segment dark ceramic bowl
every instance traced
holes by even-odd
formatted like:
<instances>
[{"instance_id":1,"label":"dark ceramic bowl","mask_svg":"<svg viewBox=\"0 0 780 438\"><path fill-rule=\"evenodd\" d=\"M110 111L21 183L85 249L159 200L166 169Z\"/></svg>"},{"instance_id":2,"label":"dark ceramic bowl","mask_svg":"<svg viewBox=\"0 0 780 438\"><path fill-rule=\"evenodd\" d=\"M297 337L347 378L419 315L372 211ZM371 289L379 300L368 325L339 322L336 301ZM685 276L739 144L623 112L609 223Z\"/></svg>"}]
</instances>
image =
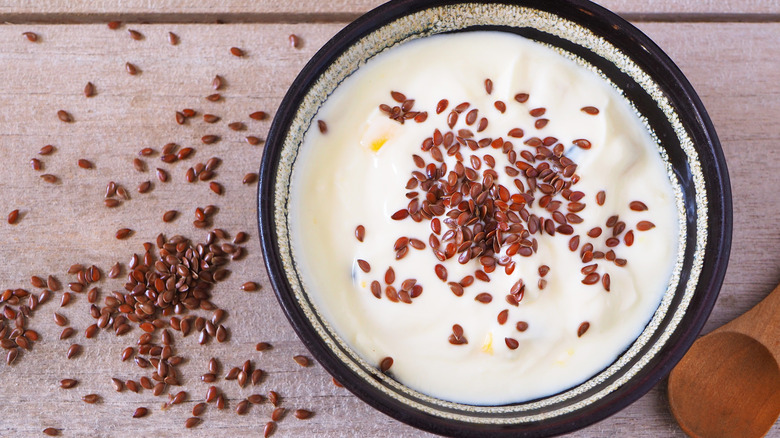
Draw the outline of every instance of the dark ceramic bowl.
<instances>
[{"instance_id":1,"label":"dark ceramic bowl","mask_svg":"<svg viewBox=\"0 0 780 438\"><path fill-rule=\"evenodd\" d=\"M259 195L259 223L265 262L278 299L294 329L321 365L349 390L379 410L405 423L436 433L458 436L544 436L569 432L606 418L638 399L668 373L695 340L714 304L727 267L731 236L731 197L726 165L714 128L696 93L678 68L651 40L623 19L596 5L583 0L554 1L546 0L489 1L475 2L452 0L402 0L388 3L362 16L329 41L303 69L286 95L272 124L262 160ZM615 84L645 119L672 168L670 173L681 207L681 248L670 286L657 311L639 338L608 368L574 388L541 399L504 406L474 406L440 400L409 389L364 361L341 339L319 313L300 278L291 248L288 219L289 183L299 147L321 104L341 81L355 71L366 59L397 43L435 34L487 29L514 33L566 52L594 67Z\"/></svg>"}]
</instances>

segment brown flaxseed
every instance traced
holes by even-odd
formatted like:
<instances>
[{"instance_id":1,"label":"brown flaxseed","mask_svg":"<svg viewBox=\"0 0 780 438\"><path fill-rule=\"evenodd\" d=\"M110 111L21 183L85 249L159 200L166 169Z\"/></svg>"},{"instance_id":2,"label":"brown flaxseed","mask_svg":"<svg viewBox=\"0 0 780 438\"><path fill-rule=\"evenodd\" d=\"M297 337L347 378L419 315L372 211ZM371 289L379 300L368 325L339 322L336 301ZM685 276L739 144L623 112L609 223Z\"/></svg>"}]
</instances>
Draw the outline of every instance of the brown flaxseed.
<instances>
[{"instance_id":1,"label":"brown flaxseed","mask_svg":"<svg viewBox=\"0 0 780 438\"><path fill-rule=\"evenodd\" d=\"M259 121L263 120L267 118L267 113L263 111L257 111L250 114L248 115L251 119Z\"/></svg>"},{"instance_id":2,"label":"brown flaxseed","mask_svg":"<svg viewBox=\"0 0 780 438\"><path fill-rule=\"evenodd\" d=\"M271 436L275 432L276 428L276 423L272 421L266 423L263 429L263 438L267 438Z\"/></svg>"},{"instance_id":3,"label":"brown flaxseed","mask_svg":"<svg viewBox=\"0 0 780 438\"><path fill-rule=\"evenodd\" d=\"M591 106L586 106L582 108L581 107L581 111L587 114L591 115L595 115L599 114L599 112L598 108Z\"/></svg>"},{"instance_id":4,"label":"brown flaxseed","mask_svg":"<svg viewBox=\"0 0 780 438\"><path fill-rule=\"evenodd\" d=\"M305 356L301 355L297 355L293 357L293 358L296 363L302 367L308 367L310 364L310 360Z\"/></svg>"},{"instance_id":5,"label":"brown flaxseed","mask_svg":"<svg viewBox=\"0 0 780 438\"><path fill-rule=\"evenodd\" d=\"M304 409L298 409L294 412L294 416L298 419L302 420L307 419L312 417L313 413L314 412Z\"/></svg>"},{"instance_id":6,"label":"brown flaxseed","mask_svg":"<svg viewBox=\"0 0 780 438\"><path fill-rule=\"evenodd\" d=\"M641 221L637 223L636 228L639 231L647 231L655 227L655 226L652 222L648 221Z\"/></svg>"},{"instance_id":7,"label":"brown flaxseed","mask_svg":"<svg viewBox=\"0 0 780 438\"><path fill-rule=\"evenodd\" d=\"M222 195L223 193L223 189L222 185L217 182L210 182L209 187L209 189L213 192L218 195Z\"/></svg>"},{"instance_id":8,"label":"brown flaxseed","mask_svg":"<svg viewBox=\"0 0 780 438\"><path fill-rule=\"evenodd\" d=\"M125 65L125 69L128 74L133 75L137 75L139 71L139 69L133 64L129 62L128 61Z\"/></svg>"},{"instance_id":9,"label":"brown flaxseed","mask_svg":"<svg viewBox=\"0 0 780 438\"><path fill-rule=\"evenodd\" d=\"M73 121L73 118L67 111L63 110L57 110L57 115L60 121L64 122L69 123Z\"/></svg>"},{"instance_id":10,"label":"brown flaxseed","mask_svg":"<svg viewBox=\"0 0 780 438\"><path fill-rule=\"evenodd\" d=\"M95 87L91 82L87 82L87 83L84 88L83 92L85 97L89 98L95 95Z\"/></svg>"},{"instance_id":11,"label":"brown flaxseed","mask_svg":"<svg viewBox=\"0 0 780 438\"><path fill-rule=\"evenodd\" d=\"M379 368L380 372L384 373L388 371L392 366L394 362L393 358L388 356L382 359L379 364Z\"/></svg>"},{"instance_id":12,"label":"brown flaxseed","mask_svg":"<svg viewBox=\"0 0 780 438\"><path fill-rule=\"evenodd\" d=\"M274 407L278 407L280 399L280 397L278 393L274 391L269 391L267 397L269 401Z\"/></svg>"},{"instance_id":13,"label":"brown flaxseed","mask_svg":"<svg viewBox=\"0 0 780 438\"><path fill-rule=\"evenodd\" d=\"M59 179L54 175L49 174L45 174L40 176L41 179L48 183L54 183L58 182Z\"/></svg>"},{"instance_id":14,"label":"brown flaxseed","mask_svg":"<svg viewBox=\"0 0 780 438\"><path fill-rule=\"evenodd\" d=\"M117 231L115 235L116 239L122 240L127 238L132 235L133 231L130 229L126 228L122 228Z\"/></svg>"},{"instance_id":15,"label":"brown flaxseed","mask_svg":"<svg viewBox=\"0 0 780 438\"><path fill-rule=\"evenodd\" d=\"M60 387L63 389L69 389L74 387L78 384L77 380L73 379L65 378L67 379L62 379L60 382Z\"/></svg>"},{"instance_id":16,"label":"brown flaxseed","mask_svg":"<svg viewBox=\"0 0 780 438\"><path fill-rule=\"evenodd\" d=\"M167 222L165 223L171 222L177 217L178 213L176 210L169 210L164 213L162 218L163 222Z\"/></svg>"},{"instance_id":17,"label":"brown flaxseed","mask_svg":"<svg viewBox=\"0 0 780 438\"><path fill-rule=\"evenodd\" d=\"M237 415L243 415L247 413L249 408L249 401L245 399L237 403L236 408L235 410Z\"/></svg>"},{"instance_id":18,"label":"brown flaxseed","mask_svg":"<svg viewBox=\"0 0 780 438\"><path fill-rule=\"evenodd\" d=\"M9 213L8 217L7 218L7 222L12 225L17 223L19 216L19 210L17 209Z\"/></svg>"},{"instance_id":19,"label":"brown flaxseed","mask_svg":"<svg viewBox=\"0 0 780 438\"><path fill-rule=\"evenodd\" d=\"M100 396L96 394L90 394L83 396L82 399L85 403L91 404L95 404L96 403L100 400Z\"/></svg>"},{"instance_id":20,"label":"brown flaxseed","mask_svg":"<svg viewBox=\"0 0 780 438\"><path fill-rule=\"evenodd\" d=\"M212 144L220 140L219 136L215 135L206 135L201 138L201 141L205 144Z\"/></svg>"}]
</instances>

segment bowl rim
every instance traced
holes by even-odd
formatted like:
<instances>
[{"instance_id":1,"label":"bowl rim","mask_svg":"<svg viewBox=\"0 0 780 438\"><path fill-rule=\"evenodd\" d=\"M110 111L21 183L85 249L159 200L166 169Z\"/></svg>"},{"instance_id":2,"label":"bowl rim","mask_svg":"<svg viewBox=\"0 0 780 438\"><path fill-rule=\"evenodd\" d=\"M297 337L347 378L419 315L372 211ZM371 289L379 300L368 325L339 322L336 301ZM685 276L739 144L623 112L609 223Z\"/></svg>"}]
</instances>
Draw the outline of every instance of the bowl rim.
<instances>
[{"instance_id":1,"label":"bowl rim","mask_svg":"<svg viewBox=\"0 0 780 438\"><path fill-rule=\"evenodd\" d=\"M725 275L731 246L732 224L731 190L724 156L713 125L700 99L687 79L670 58L648 37L628 22L604 8L586 0L563 0L552 2L543 0L487 1L453 0L396 0L384 4L359 17L331 38L310 60L295 79L280 104L269 131L261 163L257 202L259 232L265 265L278 301L297 335L322 366L351 392L376 409L409 425L435 433L456 436L475 436L490 433L503 436L545 436L570 432L600 421L626 407L645 394L671 371L696 339L713 308ZM545 11L582 24L583 17L587 17L587 28L631 56L654 79L672 91L670 99L693 128L689 131L703 168L707 170L708 238L703 265L696 291L683 318L655 361L647 366L637 377L592 405L549 421L506 426L464 423L430 415L413 409L362 383L362 379L353 375L330 351L298 305L288 281L278 247L274 211L276 174L283 142L300 102L323 71L351 45L374 30L399 18L432 7L464 3L513 4Z\"/></svg>"}]
</instances>

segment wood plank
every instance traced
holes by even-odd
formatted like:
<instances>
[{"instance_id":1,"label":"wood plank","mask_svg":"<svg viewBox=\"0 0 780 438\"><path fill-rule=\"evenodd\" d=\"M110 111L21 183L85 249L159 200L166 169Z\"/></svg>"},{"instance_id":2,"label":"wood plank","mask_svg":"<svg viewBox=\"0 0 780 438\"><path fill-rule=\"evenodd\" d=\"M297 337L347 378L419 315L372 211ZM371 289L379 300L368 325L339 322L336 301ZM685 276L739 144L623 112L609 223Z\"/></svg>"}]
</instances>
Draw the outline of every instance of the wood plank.
<instances>
[{"instance_id":1,"label":"wood plank","mask_svg":"<svg viewBox=\"0 0 780 438\"><path fill-rule=\"evenodd\" d=\"M378 413L333 384L319 365L301 369L290 357L305 352L275 302L262 262L255 224L255 189L240 184L244 173L256 171L263 148L247 145L245 135L265 136L270 121L250 121L246 115L255 110L273 112L297 72L320 46L345 24L240 24L220 25L152 24L135 26L146 38L132 41L124 30L113 33L103 25L8 25L0 27L0 75L4 80L0 95L0 144L4 162L4 180L0 196L0 216L17 207L23 212L18 225L0 224L0 258L7 267L0 271L0 288L29 287L29 276L53 274L64 283L71 280L66 271L72 263L97 264L105 273L116 260L123 264L161 231L168 235L179 233L198 239L205 234L192 226L194 206L218 205L214 224L231 232L249 231L248 257L230 264L231 276L216 288L214 302L229 309L230 343L198 346L193 336L176 340L176 348L190 359L180 368L189 401L161 412L162 400L145 391L139 394L113 392L109 377L138 378L143 370L119 360L120 351L138 338L138 329L122 338L103 331L96 339L84 339L84 328L93 323L84 294L77 294L73 303L59 310L59 293L32 318L30 325L43 336L30 353L23 354L0 378L0 429L3 435L36 435L47 426L63 428L65 436L140 434L182 435L191 407L205 396L207 385L197 381L211 356L221 357L224 369L250 359L269 374L261 386L241 389L234 383L219 381L234 409L236 401L254 392L280 391L285 408L310 408L318 414L304 422L288 416L280 422L278 436L428 436ZM780 243L780 236L765 221L780 214L777 191L780 130L780 75L776 67L780 23L757 24L727 23L710 24L644 23L640 26L672 56L698 90L714 121L728 159L735 202L734 245L726 283L706 330L723 324L758 302L780 280L780 264L773 251ZM618 436L683 436L668 412L663 383L629 408L604 421L570 436L585 437ZM272 412L268 403L254 407L246 417L209 408L203 424L190 431L192 436L257 434ZM160 148L170 141L197 148L194 158L167 166L155 156L145 161L150 166L169 169L173 181L160 184L152 172L135 172L132 161L142 147ZM185 169L214 155L223 159L216 178L226 188L223 197L211 193L204 183L188 184L183 181ZM78 334L72 339L86 348L81 358L63 360L70 341L60 341L51 314L56 310L68 317ZM43 159L46 172L59 176L61 183L45 185L27 163L44 144L55 144L57 152ZM104 189L110 179L130 189L132 199L113 211L102 206ZM174 111L188 107L222 116L222 121L209 126L199 116L181 127L174 122ZM227 79L223 102L206 102L215 73ZM101 281L101 297L122 287L123 281ZM79 387L62 391L57 384L64 376L80 379ZM164 225L159 217L170 208L183 213L174 223ZM124 225L136 231L130 239L118 242L112 235ZM86 406L79 397L90 392L102 394L102 403ZM264 287L255 293L240 292L239 285L252 279ZM299 51L289 47L286 36L294 32L305 42ZM140 405L151 409L149 419L131 419L131 413ZM259 341L270 341L276 348L262 355L252 348ZM69 111L76 121L67 125L56 119L59 108ZM147 195L134 190L144 180L154 180L155 188ZM81 93L87 81L95 83L97 95L87 100ZM216 133L224 138L213 145L202 145L200 137ZM79 157L91 160L97 168L86 171L75 166ZM166 32L174 31L182 38L178 47L167 44ZM125 62L135 63L143 73L132 77L125 72ZM38 43L29 43L20 33L31 30L41 35ZM232 45L246 49L247 57L237 58L227 52ZM247 131L230 131L227 122L245 121Z\"/></svg>"},{"instance_id":2,"label":"wood plank","mask_svg":"<svg viewBox=\"0 0 780 438\"><path fill-rule=\"evenodd\" d=\"M277 0L157 0L153 1L139 0L93 2L65 0L54 0L46 2L31 2L23 0L5 0L0 3L0 17L5 21L18 23L28 21L68 21L87 22L115 20L158 22L173 21L177 22L190 21L212 22L217 19L233 22L328 20L327 21L352 19L383 3L383 0L332 0L328 1L310 0L283 1ZM777 20L780 15L780 0L696 0L692 1L674 0L658 0L651 2L639 0L601 0L597 3L617 13L632 19L651 20L709 20L721 15L721 19L741 21L746 20Z\"/></svg>"}]
</instances>

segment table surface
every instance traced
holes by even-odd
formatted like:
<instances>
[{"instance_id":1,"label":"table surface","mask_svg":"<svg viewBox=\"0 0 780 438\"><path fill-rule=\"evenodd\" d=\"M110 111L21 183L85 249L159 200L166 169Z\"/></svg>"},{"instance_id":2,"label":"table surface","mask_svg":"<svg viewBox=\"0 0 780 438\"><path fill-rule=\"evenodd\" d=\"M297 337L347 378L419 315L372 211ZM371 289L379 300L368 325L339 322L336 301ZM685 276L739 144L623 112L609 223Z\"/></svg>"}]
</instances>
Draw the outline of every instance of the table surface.
<instances>
[{"instance_id":1,"label":"table surface","mask_svg":"<svg viewBox=\"0 0 780 438\"><path fill-rule=\"evenodd\" d=\"M195 206L217 205L212 224L233 234L247 231L246 257L230 263L231 275L216 287L212 302L228 311L229 341L198 346L197 336L175 337L175 349L187 359L179 368L182 386L157 397L150 390L114 392L110 377L136 380L151 373L119 358L122 350L140 336L137 328L123 337L103 330L93 339L85 339L85 329L93 323L86 294L75 294L69 305L60 308L61 289L29 319L29 327L41 335L30 351L24 351L10 367L0 362L0 436L41 436L43 428L54 427L64 436L162 435L218 436L257 434L269 420L273 407L267 402L252 407L246 416L233 413L237 402L253 393L279 392L282 406L290 410L304 408L316 412L312 419L298 420L289 412L279 421L276 436L429 436L373 410L344 389L336 386L318 364L302 368L291 357L308 354L286 321L273 295L262 261L255 218L256 186L241 184L245 174L257 171L263 147L247 144L246 136L265 137L271 120L255 121L247 116L256 110L273 114L292 79L316 50L351 20L380 3L376 0L140 0L99 2L0 0L0 95L0 143L3 177L0 187L0 216L19 208L21 214L16 225L0 222L0 290L21 288L38 293L29 277L54 275L63 285L75 280L66 272L73 263L98 266L105 276L97 285L100 303L113 290L122 290L124 280L104 278L113 263L126 264L133 253L143 254L143 242L154 242L158 233L181 234L202 242L206 232L193 226ZM708 332L738 316L760 301L780 280L780 258L774 258L780 235L767 221L780 215L777 163L780 156L780 3L776 0L680 1L604 0L602 4L632 21L672 57L698 91L717 129L729 167L734 201L734 229L731 259L722 291L704 331ZM608 419L574 433L572 437L632 436L637 437L684 436L669 413L664 380L641 399ZM260 385L242 388L234 381L217 380L230 409L221 412L210 405L196 429L183 428L193 406L204 400L208 384L199 381L211 357L220 358L223 371L249 360L267 373ZM210 191L207 182L185 183L186 169L212 157L222 158L215 178L225 189L221 196ZM169 141L196 149L192 158L171 164L160 162L159 151ZM102 205L107 182L114 181L127 188L131 198L112 210ZM61 328L54 323L53 312L62 313L77 333L69 340L58 340ZM207 101L215 74L225 78L220 102ZM135 170L132 160L146 147L155 149L143 172ZM184 403L162 410L167 393L188 392ZM199 114L181 126L175 122L175 110L194 108ZM67 361L66 352L73 342L84 346L81 355ZM259 292L242 292L239 287L248 280L261 284ZM160 218L167 209L181 212L174 222L164 223ZM80 381L74 389L61 389L58 382L65 377ZM169 182L158 182L154 169L160 167L171 173ZM80 397L94 392L102 397L98 404L85 404ZM116 240L115 231L127 227L135 232L126 240ZM132 415L138 406L149 407L150 415L135 420ZM65 124L57 118L58 109L69 111L74 121ZM95 95L87 99L82 92L88 81L95 85ZM38 152L47 143L56 146L53 154L39 157ZM140 195L137 185L152 180L152 191ZM263 340L274 346L262 354L253 347ZM204 112L220 116L218 123L203 123ZM202 135L219 135L219 142L205 146ZM37 156L45 168L35 172L28 163ZM89 159L95 166L87 170L77 166L78 159ZM288 35L298 34L302 45L292 49ZM39 178L43 172L58 176L54 185ZM228 123L242 121L247 129L233 132ZM117 31L105 26L110 19L124 22ZM168 44L168 31L179 35L179 45ZM140 74L128 75L125 63L136 64ZM242 47L245 57L231 56L230 47ZM30 31L39 35L32 43L21 34ZM140 31L142 40L131 39L128 29ZM780 436L777 424L769 435Z\"/></svg>"}]
</instances>

